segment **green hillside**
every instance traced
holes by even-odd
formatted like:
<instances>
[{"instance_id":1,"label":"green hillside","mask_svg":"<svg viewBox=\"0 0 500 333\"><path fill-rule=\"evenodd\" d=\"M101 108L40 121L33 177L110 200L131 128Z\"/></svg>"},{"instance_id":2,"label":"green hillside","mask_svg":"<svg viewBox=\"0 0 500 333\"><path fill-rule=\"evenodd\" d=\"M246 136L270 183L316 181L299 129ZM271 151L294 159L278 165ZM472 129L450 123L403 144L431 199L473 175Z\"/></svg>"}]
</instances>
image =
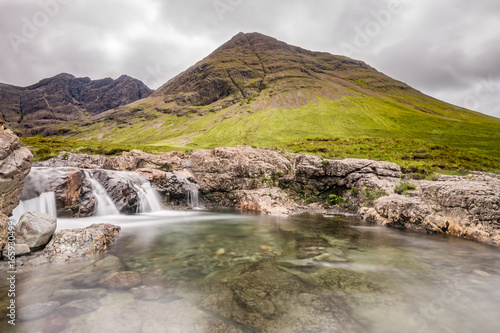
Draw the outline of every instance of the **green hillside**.
<instances>
[{"instance_id":1,"label":"green hillside","mask_svg":"<svg viewBox=\"0 0 500 333\"><path fill-rule=\"evenodd\" d=\"M150 97L99 115L90 120L57 127L54 131L61 140L90 140L72 142L74 149L86 149L92 152L92 148L104 143L115 146L114 152L135 147L154 152L176 149L187 150L244 144L258 147L287 149L296 152L310 152L332 158L362 157L394 161L405 167L427 173L438 170L457 170L462 168L495 171L500 170L500 119L463 109L429 97L412 88L381 73L361 62L344 57L304 50L259 34L239 34L209 56L168 82ZM40 149L48 143L32 137L24 141Z\"/></svg>"}]
</instances>

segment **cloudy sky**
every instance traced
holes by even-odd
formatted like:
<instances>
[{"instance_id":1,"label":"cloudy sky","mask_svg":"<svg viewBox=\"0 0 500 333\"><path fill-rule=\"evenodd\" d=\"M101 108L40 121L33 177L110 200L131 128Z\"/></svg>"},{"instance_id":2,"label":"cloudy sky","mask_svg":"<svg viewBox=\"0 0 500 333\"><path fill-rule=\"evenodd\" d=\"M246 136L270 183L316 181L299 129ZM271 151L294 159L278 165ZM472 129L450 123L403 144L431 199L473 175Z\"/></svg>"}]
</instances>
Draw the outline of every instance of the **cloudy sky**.
<instances>
[{"instance_id":1,"label":"cloudy sky","mask_svg":"<svg viewBox=\"0 0 500 333\"><path fill-rule=\"evenodd\" d=\"M428 94L443 100L488 114L500 117L500 1L494 0L262 0L0 0L0 82L23 86L29 85L62 72L98 79L105 77L118 78L122 73L138 78L152 88L156 88L207 55L238 32L259 32L307 49L345 55L365 61L371 66Z\"/></svg>"}]
</instances>

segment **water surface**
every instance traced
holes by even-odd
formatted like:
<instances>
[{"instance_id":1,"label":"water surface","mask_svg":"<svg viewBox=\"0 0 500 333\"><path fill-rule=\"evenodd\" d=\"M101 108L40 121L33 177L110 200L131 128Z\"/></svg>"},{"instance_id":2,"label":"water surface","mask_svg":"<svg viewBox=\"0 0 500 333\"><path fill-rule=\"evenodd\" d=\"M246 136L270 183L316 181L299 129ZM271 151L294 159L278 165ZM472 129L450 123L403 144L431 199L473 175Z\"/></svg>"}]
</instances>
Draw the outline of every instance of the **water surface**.
<instances>
[{"instance_id":1,"label":"water surface","mask_svg":"<svg viewBox=\"0 0 500 333\"><path fill-rule=\"evenodd\" d=\"M59 228L75 228L98 222L122 225L121 237L107 255L60 266L43 266L18 277L18 304L22 306L49 301L56 291L98 288L98 280L110 272L122 270L140 272L143 285L131 290L108 289L103 297L95 297L88 313L62 315L66 327L63 332L379 332L498 332L500 328L500 251L488 246L460 239L407 232L377 226L353 217L307 215L285 218L201 212L168 211L132 216L111 216L58 221ZM51 315L34 321L18 322L15 332L40 332L48 322L61 315L57 311ZM0 297L1 305L7 304L5 282ZM161 297L144 297L146 291L153 293L161 289ZM10 328L2 317L0 328L5 332ZM109 262L118 263L120 267L109 266ZM107 258L107 265L96 263Z\"/></svg>"}]
</instances>

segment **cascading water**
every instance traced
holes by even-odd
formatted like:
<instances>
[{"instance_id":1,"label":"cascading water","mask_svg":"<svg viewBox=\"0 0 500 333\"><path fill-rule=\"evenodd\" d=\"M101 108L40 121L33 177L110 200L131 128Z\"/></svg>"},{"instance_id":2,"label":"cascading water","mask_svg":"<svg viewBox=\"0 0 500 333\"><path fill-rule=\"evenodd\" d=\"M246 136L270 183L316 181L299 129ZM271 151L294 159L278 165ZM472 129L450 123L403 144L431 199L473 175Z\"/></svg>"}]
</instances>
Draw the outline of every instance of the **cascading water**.
<instances>
[{"instance_id":1,"label":"cascading water","mask_svg":"<svg viewBox=\"0 0 500 333\"><path fill-rule=\"evenodd\" d=\"M157 193L151 186L149 182L146 182L139 185L134 183L134 187L139 197L139 213L152 212L158 211L162 210L162 205Z\"/></svg>"},{"instance_id":2,"label":"cascading water","mask_svg":"<svg viewBox=\"0 0 500 333\"><path fill-rule=\"evenodd\" d=\"M45 192L36 197L31 199L25 200L20 201L19 205L15 208L12 214L11 220L15 222L19 221L20 217L25 213L30 212L41 212L52 216L57 217L56 203L55 194L54 192Z\"/></svg>"},{"instance_id":3,"label":"cascading water","mask_svg":"<svg viewBox=\"0 0 500 333\"><path fill-rule=\"evenodd\" d=\"M115 205L113 201L105 189L97 180L93 179L88 171L84 171L85 176L89 180L93 194L96 199L97 203L96 216L116 215L120 213L119 212Z\"/></svg>"},{"instance_id":4,"label":"cascading water","mask_svg":"<svg viewBox=\"0 0 500 333\"><path fill-rule=\"evenodd\" d=\"M202 209L199 199L199 191L198 187L194 186L191 186L187 193L187 198L188 206L192 208L193 209Z\"/></svg>"}]
</instances>

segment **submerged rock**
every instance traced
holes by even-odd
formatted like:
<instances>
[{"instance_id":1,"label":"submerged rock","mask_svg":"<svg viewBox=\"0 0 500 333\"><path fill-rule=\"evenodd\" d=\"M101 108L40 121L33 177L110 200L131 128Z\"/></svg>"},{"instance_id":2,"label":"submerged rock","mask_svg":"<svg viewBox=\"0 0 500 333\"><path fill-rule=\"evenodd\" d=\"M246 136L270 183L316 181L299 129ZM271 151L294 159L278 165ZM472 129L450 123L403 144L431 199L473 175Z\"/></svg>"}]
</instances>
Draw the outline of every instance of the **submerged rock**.
<instances>
[{"instance_id":1,"label":"submerged rock","mask_svg":"<svg viewBox=\"0 0 500 333\"><path fill-rule=\"evenodd\" d=\"M20 308L18 315L20 320L27 321L35 320L46 316L50 314L56 310L61 304L55 301L50 301L52 302L40 303L32 304L25 307Z\"/></svg>"},{"instance_id":2,"label":"submerged rock","mask_svg":"<svg viewBox=\"0 0 500 333\"><path fill-rule=\"evenodd\" d=\"M29 212L22 215L15 228L16 232L17 240L20 244L27 244L31 250L36 250L46 245L56 230L57 224L57 219L49 215L38 212Z\"/></svg>"},{"instance_id":3,"label":"submerged rock","mask_svg":"<svg viewBox=\"0 0 500 333\"><path fill-rule=\"evenodd\" d=\"M139 299L149 301L153 301L158 300L163 297L166 293L166 289L160 286L149 286L147 287L137 288L132 290L135 299Z\"/></svg>"},{"instance_id":4,"label":"submerged rock","mask_svg":"<svg viewBox=\"0 0 500 333\"><path fill-rule=\"evenodd\" d=\"M141 277L138 272L130 271L124 271L122 272L118 272L112 273L108 275L103 278L98 282L99 286L107 288L116 289L129 289L135 287L141 283Z\"/></svg>"},{"instance_id":5,"label":"submerged rock","mask_svg":"<svg viewBox=\"0 0 500 333\"><path fill-rule=\"evenodd\" d=\"M100 305L98 301L94 298L85 298L81 299L75 300L61 306L57 311L57 313L64 317L72 317L84 314L95 311L95 310L99 309Z\"/></svg>"},{"instance_id":6,"label":"submerged rock","mask_svg":"<svg viewBox=\"0 0 500 333\"><path fill-rule=\"evenodd\" d=\"M63 304L79 299L93 299L95 300L103 297L107 295L108 291L104 289L68 289L66 290L58 290L53 293L49 298L50 300L59 302L59 303Z\"/></svg>"}]
</instances>

